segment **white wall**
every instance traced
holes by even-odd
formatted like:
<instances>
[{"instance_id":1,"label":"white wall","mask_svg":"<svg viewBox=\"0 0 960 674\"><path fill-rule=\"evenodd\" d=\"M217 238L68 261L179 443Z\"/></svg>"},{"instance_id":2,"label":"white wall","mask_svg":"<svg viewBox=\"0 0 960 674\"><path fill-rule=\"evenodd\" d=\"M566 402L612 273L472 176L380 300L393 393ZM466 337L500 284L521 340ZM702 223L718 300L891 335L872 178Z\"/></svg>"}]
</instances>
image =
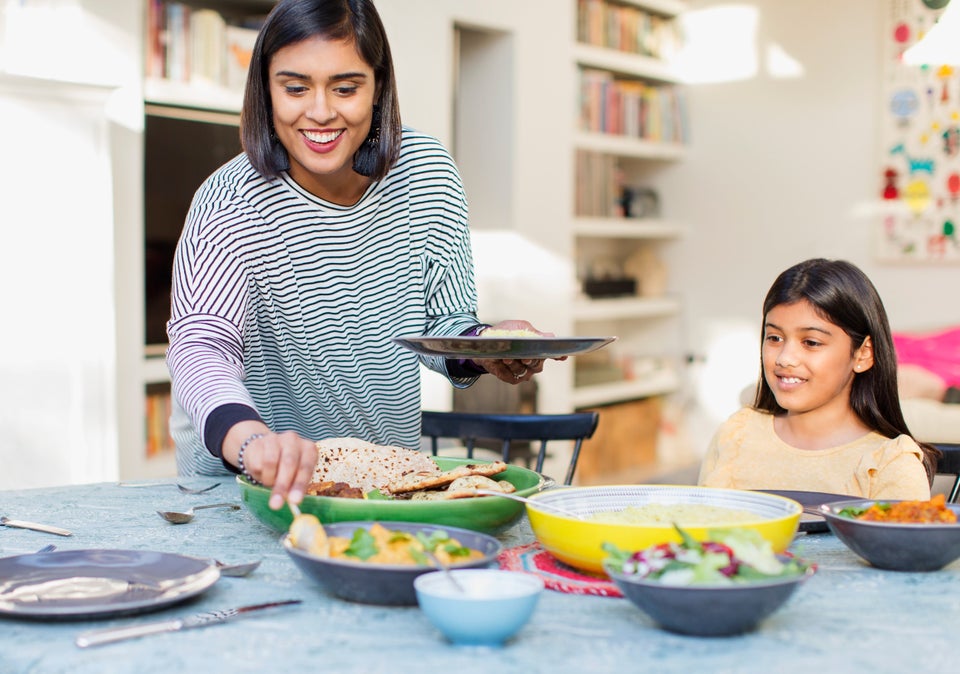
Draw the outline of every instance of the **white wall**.
<instances>
[{"instance_id":1,"label":"white wall","mask_svg":"<svg viewBox=\"0 0 960 674\"><path fill-rule=\"evenodd\" d=\"M0 489L101 481L118 477L121 448L140 449L143 426L139 387L140 350L132 351L124 335L140 326L139 316L123 300L140 298L139 286L122 273L128 260L136 267L143 245L125 246L139 226L140 180L139 152L131 141L116 143L141 123L138 4L105 0L26 0L0 5L0 144L2 148L0 218L7 234L0 267L4 324L0 339L0 424L4 430L0 448Z\"/></svg>"},{"instance_id":2,"label":"white wall","mask_svg":"<svg viewBox=\"0 0 960 674\"><path fill-rule=\"evenodd\" d=\"M742 79L693 85L688 88L692 143L689 157L663 175L661 199L668 216L687 223L690 235L672 250L671 283L683 297L687 348L700 356L712 351L712 345L727 339L728 344L696 369L699 384L706 376L718 380L712 393L701 396L701 405L711 411L705 429L736 408L736 394L757 375L761 301L778 273L808 257L846 258L864 269L883 297L894 329L913 329L960 323L960 304L952 298L960 276L957 266L893 266L872 259L873 230L879 223L870 213L881 192L880 145L882 31L887 2L878 0L803 0L742 0L733 5L721 0L693 0L689 5L691 18L701 11L735 7L746 26L754 9L756 34L712 52L711 61L721 64L742 52L755 58L756 72ZM793 76L772 76L770 68L798 72ZM718 31L732 34L713 17L709 23ZM735 372L726 372L727 360L736 361Z\"/></svg>"},{"instance_id":3,"label":"white wall","mask_svg":"<svg viewBox=\"0 0 960 674\"><path fill-rule=\"evenodd\" d=\"M511 203L494 211L503 222L479 222L473 235L481 320L526 319L542 330L568 335L572 328L568 302L574 293L569 227L572 205L571 135L573 123L573 65L570 61L574 2L552 0L379 0L378 8L388 33L397 74L403 123L433 135L452 148L455 142L482 145L498 142L501 130L513 138L506 152L511 162L496 179L512 181L502 198ZM480 114L467 115L472 128L455 139L453 120L455 25L509 36L513 73L487 78L490 97L497 99L486 119ZM538 404L541 412L569 410L569 384L572 380L572 361L547 363L540 379ZM425 405L440 409L450 400L450 384L429 372L425 377ZM487 169L474 171L465 162L462 169L467 196L487 194L497 186L486 183ZM490 57L503 64L504 53L496 50Z\"/></svg>"}]
</instances>

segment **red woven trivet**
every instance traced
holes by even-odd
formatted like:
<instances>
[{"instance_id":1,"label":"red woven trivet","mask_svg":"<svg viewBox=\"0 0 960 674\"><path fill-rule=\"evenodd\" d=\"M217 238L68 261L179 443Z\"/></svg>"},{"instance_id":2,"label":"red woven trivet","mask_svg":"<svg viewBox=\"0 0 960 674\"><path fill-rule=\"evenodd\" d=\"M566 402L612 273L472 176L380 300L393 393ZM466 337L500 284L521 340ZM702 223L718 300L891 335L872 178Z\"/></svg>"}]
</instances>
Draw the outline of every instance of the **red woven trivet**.
<instances>
[{"instance_id":1,"label":"red woven trivet","mask_svg":"<svg viewBox=\"0 0 960 674\"><path fill-rule=\"evenodd\" d=\"M546 588L557 591L567 593L614 597L622 597L623 595L613 582L604 577L587 574L558 560L535 542L503 550L498 557L500 567L506 570L523 571L537 575L544 581Z\"/></svg>"}]
</instances>

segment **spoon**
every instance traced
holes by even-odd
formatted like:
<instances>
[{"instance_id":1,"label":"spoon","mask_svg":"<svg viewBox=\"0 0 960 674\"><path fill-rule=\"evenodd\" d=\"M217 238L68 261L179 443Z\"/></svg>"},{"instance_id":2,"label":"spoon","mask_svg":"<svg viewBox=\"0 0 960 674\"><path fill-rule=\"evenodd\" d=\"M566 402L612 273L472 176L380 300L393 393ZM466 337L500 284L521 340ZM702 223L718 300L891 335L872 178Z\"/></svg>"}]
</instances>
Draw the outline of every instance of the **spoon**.
<instances>
[{"instance_id":1,"label":"spoon","mask_svg":"<svg viewBox=\"0 0 960 674\"><path fill-rule=\"evenodd\" d=\"M241 506L231 503L219 503L213 504L196 506L189 508L186 512L170 511L156 511L162 518L174 524L182 524L192 521L195 515L195 510L210 508L229 508L233 510L239 510Z\"/></svg>"},{"instance_id":2,"label":"spoon","mask_svg":"<svg viewBox=\"0 0 960 674\"><path fill-rule=\"evenodd\" d=\"M215 483L203 488L192 488L179 483L173 484L162 482L154 482L152 483L117 483L121 487L131 487L135 488L146 487L155 487L176 486L183 494L201 494L209 491L220 485L220 483Z\"/></svg>"},{"instance_id":3,"label":"spoon","mask_svg":"<svg viewBox=\"0 0 960 674\"><path fill-rule=\"evenodd\" d=\"M581 515L572 511L548 503L537 501L511 493L479 489L475 494L483 496L496 496L509 499L533 506L534 508L551 510L559 514L579 520L584 519Z\"/></svg>"},{"instance_id":4,"label":"spoon","mask_svg":"<svg viewBox=\"0 0 960 674\"><path fill-rule=\"evenodd\" d=\"M460 583L449 567L444 563L431 551L424 547L423 551L433 564L442 571L453 586L462 594L466 594L466 590Z\"/></svg>"},{"instance_id":5,"label":"spoon","mask_svg":"<svg viewBox=\"0 0 960 674\"><path fill-rule=\"evenodd\" d=\"M242 577L246 576L260 566L262 560L259 559L255 561L235 564L227 564L218 560L214 560L215 564L220 571L221 576Z\"/></svg>"}]
</instances>

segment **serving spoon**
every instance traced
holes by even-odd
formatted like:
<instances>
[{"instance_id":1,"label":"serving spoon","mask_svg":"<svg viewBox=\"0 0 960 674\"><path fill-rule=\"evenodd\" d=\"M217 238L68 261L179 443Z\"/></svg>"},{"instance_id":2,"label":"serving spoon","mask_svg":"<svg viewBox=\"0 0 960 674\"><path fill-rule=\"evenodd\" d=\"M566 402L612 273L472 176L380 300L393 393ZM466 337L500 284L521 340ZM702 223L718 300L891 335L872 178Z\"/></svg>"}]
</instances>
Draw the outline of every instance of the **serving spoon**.
<instances>
[{"instance_id":1,"label":"serving spoon","mask_svg":"<svg viewBox=\"0 0 960 674\"><path fill-rule=\"evenodd\" d=\"M533 500L511 493L489 490L477 489L476 494L482 496L496 496L527 504L539 509L551 510L566 517L582 520L584 517L579 514L552 504Z\"/></svg>"},{"instance_id":2,"label":"serving spoon","mask_svg":"<svg viewBox=\"0 0 960 674\"><path fill-rule=\"evenodd\" d=\"M210 508L229 508L233 510L239 510L241 506L231 503L218 503L213 504L194 506L183 512L175 511L156 511L162 518L174 524L181 524L190 522L194 519L196 510Z\"/></svg>"}]
</instances>

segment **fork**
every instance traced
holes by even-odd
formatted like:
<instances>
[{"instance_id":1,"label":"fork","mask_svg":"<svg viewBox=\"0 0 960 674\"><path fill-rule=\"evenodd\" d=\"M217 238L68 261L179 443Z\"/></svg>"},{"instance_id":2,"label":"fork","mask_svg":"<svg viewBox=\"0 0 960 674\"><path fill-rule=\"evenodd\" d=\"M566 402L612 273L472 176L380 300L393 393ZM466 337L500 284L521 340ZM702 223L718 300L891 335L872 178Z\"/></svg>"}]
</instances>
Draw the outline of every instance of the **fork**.
<instances>
[{"instance_id":1,"label":"fork","mask_svg":"<svg viewBox=\"0 0 960 674\"><path fill-rule=\"evenodd\" d=\"M143 487L155 487L176 486L182 494L201 494L212 490L221 484L215 483L203 488L192 488L179 483L173 484L161 482L147 483L124 483L122 482L117 485L123 487L132 487L136 488Z\"/></svg>"}]
</instances>

